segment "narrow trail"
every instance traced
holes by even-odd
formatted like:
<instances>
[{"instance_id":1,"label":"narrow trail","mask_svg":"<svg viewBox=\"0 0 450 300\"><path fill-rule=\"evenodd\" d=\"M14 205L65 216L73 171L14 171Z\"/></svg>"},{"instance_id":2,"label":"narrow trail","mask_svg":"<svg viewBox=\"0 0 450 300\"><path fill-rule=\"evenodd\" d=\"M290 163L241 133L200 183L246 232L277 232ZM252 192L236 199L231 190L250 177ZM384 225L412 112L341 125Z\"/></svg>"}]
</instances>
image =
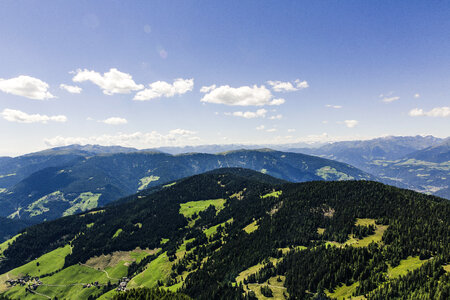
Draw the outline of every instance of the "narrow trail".
<instances>
[{"instance_id":1,"label":"narrow trail","mask_svg":"<svg viewBox=\"0 0 450 300\"><path fill-rule=\"evenodd\" d=\"M108 279L120 281L120 279L116 278L114 278L110 277L107 271L105 270L99 270L91 266L84 264L80 264L83 266L93 269L97 271L100 271L105 273Z\"/></svg>"},{"instance_id":2,"label":"narrow trail","mask_svg":"<svg viewBox=\"0 0 450 300\"><path fill-rule=\"evenodd\" d=\"M49 298L47 299L52 299L50 296L36 292L37 291L32 291L30 290L31 293L44 297Z\"/></svg>"}]
</instances>

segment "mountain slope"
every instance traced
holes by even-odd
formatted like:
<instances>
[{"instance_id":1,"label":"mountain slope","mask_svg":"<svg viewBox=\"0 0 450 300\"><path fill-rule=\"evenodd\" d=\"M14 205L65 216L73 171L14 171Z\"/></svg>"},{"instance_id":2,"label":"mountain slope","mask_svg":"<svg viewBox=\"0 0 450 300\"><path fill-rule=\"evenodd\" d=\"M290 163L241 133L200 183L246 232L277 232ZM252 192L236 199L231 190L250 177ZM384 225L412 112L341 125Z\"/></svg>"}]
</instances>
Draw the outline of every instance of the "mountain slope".
<instances>
[{"instance_id":1,"label":"mountain slope","mask_svg":"<svg viewBox=\"0 0 450 300\"><path fill-rule=\"evenodd\" d=\"M281 152L264 149L262 150L241 150L212 155L195 153L179 155L173 155L162 153L140 152L97 155L80 159L68 166L46 168L32 174L12 187L5 190L0 195L0 215L12 218L32 219L39 222L101 206L117 199L144 189L174 181L184 177L223 167L242 167L262 172L289 181L297 182L322 180L376 179L374 177L349 165L321 158L300 154Z\"/></svg>"},{"instance_id":2,"label":"mountain slope","mask_svg":"<svg viewBox=\"0 0 450 300\"><path fill-rule=\"evenodd\" d=\"M450 161L450 138L447 138L445 141L435 146L428 147L424 149L409 154L404 158L431 162L438 163L442 163Z\"/></svg>"},{"instance_id":3,"label":"mountain slope","mask_svg":"<svg viewBox=\"0 0 450 300\"><path fill-rule=\"evenodd\" d=\"M450 194L445 191L449 188L450 168L450 151L449 140L444 140L429 136L417 136L415 137L392 137L380 138L366 141L338 142L316 148L290 149L295 152L300 152L338 160L356 166L362 170L378 177L382 182L400 187L412 189L422 192L441 196L450 199Z\"/></svg>"},{"instance_id":4,"label":"mountain slope","mask_svg":"<svg viewBox=\"0 0 450 300\"><path fill-rule=\"evenodd\" d=\"M50 297L111 299L118 293L119 283L127 289L160 286L165 289L180 290L195 299L235 299L262 298L261 293L272 293L278 297L288 296L294 299L309 299L315 297L335 297L343 285L351 294L364 295L370 299L383 299L382 295L394 292L384 288L402 286L396 292L397 297L444 299L450 285L449 277L444 268L450 261L448 249L450 224L450 203L442 199L369 181L283 183L266 175L247 170L226 169L189 177L147 196L139 194L127 202L33 226L28 229L0 253L4 258L0 263L0 291L14 299L31 298L34 292ZM26 272L40 281L33 279L34 288L26 293L25 286L5 284L1 285L2 281L20 279ZM420 278L421 286L414 285L410 278ZM97 281L93 288L86 285Z\"/></svg>"},{"instance_id":5,"label":"mountain slope","mask_svg":"<svg viewBox=\"0 0 450 300\"><path fill-rule=\"evenodd\" d=\"M101 154L122 153L136 152L137 150L133 148L128 148L116 146L83 145L69 145L71 146L58 147L49 149L12 158L13 157L0 157L0 188L8 188L19 182L33 173L49 167L63 167L71 165L76 162L85 158Z\"/></svg>"},{"instance_id":6,"label":"mountain slope","mask_svg":"<svg viewBox=\"0 0 450 300\"><path fill-rule=\"evenodd\" d=\"M303 148L289 149L289 151L310 154L328 158L348 163L358 168L366 169L366 164L376 160L395 160L400 159L413 152L437 145L444 140L430 136L408 136L404 137L398 136L390 136L375 139L359 141L350 141L336 142L316 148Z\"/></svg>"}]
</instances>

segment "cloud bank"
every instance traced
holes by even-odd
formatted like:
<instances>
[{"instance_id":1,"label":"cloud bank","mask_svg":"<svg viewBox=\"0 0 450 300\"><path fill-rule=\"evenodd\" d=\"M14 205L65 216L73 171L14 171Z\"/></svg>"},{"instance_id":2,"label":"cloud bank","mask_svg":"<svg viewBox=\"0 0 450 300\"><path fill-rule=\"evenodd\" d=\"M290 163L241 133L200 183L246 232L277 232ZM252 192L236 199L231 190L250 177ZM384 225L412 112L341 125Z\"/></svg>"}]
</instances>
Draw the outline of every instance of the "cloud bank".
<instances>
[{"instance_id":1,"label":"cloud bank","mask_svg":"<svg viewBox=\"0 0 450 300\"><path fill-rule=\"evenodd\" d=\"M169 131L167 134L163 134L156 131L146 132L123 133L98 135L99 136L81 137L67 137L57 136L52 138L44 139L45 144L50 147L63 146L74 144L95 144L107 146L118 145L140 148L147 148L163 146L178 146L197 143L200 139L196 136L196 132L184 129L175 129Z\"/></svg>"}]
</instances>

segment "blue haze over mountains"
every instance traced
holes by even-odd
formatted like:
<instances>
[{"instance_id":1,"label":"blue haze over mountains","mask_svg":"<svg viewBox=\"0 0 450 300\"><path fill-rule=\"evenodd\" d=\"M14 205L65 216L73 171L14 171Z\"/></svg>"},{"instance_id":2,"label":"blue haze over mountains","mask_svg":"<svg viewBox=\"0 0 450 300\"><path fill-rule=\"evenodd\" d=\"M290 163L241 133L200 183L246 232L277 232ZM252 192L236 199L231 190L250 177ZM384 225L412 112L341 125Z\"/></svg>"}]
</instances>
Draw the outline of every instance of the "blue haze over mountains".
<instances>
[{"instance_id":1,"label":"blue haze over mountains","mask_svg":"<svg viewBox=\"0 0 450 300\"><path fill-rule=\"evenodd\" d=\"M76 145L54 148L17 157L0 157L0 222L6 224L0 235L5 238L27 225L61 217L108 204L118 199L135 193L139 191L173 182L181 178L223 167L240 167L255 170L287 181L298 182L321 180L374 180L404 188L412 189L450 199L449 180L450 176L450 151L449 138L442 139L431 136L417 136L413 137L387 137L364 141L348 141L310 147L302 145L210 145L191 147L180 147L139 150L120 146Z\"/></svg>"}]
</instances>

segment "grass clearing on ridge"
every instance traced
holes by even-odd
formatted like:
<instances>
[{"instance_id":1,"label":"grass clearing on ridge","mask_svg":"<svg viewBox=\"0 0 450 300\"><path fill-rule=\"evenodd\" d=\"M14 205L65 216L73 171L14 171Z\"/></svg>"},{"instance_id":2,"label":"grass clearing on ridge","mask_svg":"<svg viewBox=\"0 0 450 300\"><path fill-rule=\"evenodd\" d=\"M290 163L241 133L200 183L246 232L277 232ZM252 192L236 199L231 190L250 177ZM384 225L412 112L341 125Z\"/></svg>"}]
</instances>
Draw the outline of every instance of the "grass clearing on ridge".
<instances>
[{"instance_id":1,"label":"grass clearing on ridge","mask_svg":"<svg viewBox=\"0 0 450 300\"><path fill-rule=\"evenodd\" d=\"M215 207L217 211L219 211L224 208L224 205L226 201L225 199L220 198L220 199L193 201L192 201L180 204L180 211L179 209L180 214L181 214L187 218L191 217L195 214L205 210L211 205Z\"/></svg>"}]
</instances>

